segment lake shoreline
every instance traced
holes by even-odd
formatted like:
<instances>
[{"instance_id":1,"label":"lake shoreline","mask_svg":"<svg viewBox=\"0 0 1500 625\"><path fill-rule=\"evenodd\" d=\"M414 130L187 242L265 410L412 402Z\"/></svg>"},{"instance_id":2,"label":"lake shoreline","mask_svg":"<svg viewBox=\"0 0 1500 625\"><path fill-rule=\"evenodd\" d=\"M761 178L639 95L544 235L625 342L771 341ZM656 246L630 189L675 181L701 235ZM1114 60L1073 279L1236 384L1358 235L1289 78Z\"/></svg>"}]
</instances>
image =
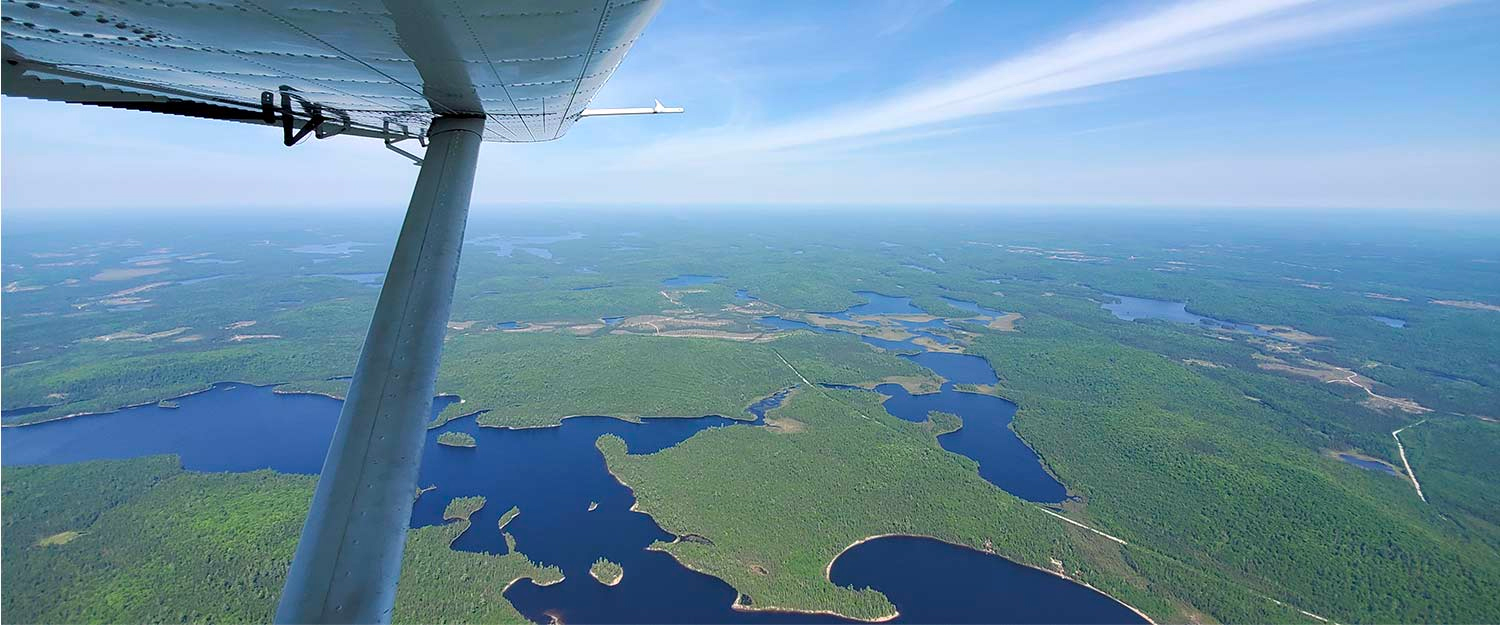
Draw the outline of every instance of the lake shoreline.
<instances>
[{"instance_id":1,"label":"lake shoreline","mask_svg":"<svg viewBox=\"0 0 1500 625\"><path fill-rule=\"evenodd\" d=\"M925 539L931 540L987 555L993 556L1018 565L1041 571L1087 588L1114 601L1142 618L1150 625L1159 625L1152 618L1140 610L1120 599L1088 583L1059 572L1023 562L1017 561L995 552L979 549L969 545L949 541L935 536L907 533L887 533L874 535L856 540L833 557L825 568L825 579L831 583L831 570L836 561L847 552L865 543L884 538L895 538L899 537Z\"/></svg>"}]
</instances>

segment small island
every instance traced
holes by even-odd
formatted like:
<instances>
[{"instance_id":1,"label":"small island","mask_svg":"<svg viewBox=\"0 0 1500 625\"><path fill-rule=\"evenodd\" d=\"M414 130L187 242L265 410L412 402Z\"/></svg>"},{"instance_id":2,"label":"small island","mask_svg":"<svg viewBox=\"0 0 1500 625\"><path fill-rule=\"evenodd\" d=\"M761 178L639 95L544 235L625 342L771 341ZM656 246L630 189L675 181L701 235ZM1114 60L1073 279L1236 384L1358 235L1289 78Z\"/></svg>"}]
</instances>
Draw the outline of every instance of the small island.
<instances>
[{"instance_id":1,"label":"small island","mask_svg":"<svg viewBox=\"0 0 1500 625\"><path fill-rule=\"evenodd\" d=\"M598 508L598 503L595 501L590 501L586 510L592 512Z\"/></svg>"},{"instance_id":2,"label":"small island","mask_svg":"<svg viewBox=\"0 0 1500 625\"><path fill-rule=\"evenodd\" d=\"M615 586L623 579L623 568L618 564L601 557L593 563L590 569L590 574L597 580L607 586Z\"/></svg>"},{"instance_id":3,"label":"small island","mask_svg":"<svg viewBox=\"0 0 1500 625\"><path fill-rule=\"evenodd\" d=\"M472 435L462 432L450 432L442 432L437 438L437 442L442 445L453 447L458 447L473 448L477 447L477 441Z\"/></svg>"}]
</instances>

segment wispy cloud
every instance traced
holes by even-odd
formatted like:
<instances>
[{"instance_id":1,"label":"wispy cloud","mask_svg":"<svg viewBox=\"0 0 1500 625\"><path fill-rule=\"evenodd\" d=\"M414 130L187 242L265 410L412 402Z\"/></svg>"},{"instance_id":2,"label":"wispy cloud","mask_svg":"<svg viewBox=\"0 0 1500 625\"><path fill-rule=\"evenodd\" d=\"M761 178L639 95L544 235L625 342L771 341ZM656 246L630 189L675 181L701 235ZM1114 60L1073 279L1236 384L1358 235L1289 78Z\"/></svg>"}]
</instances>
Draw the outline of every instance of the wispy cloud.
<instances>
[{"instance_id":1,"label":"wispy cloud","mask_svg":"<svg viewBox=\"0 0 1500 625\"><path fill-rule=\"evenodd\" d=\"M859 139L1031 107L1061 94L1119 82L1221 65L1295 46L1321 43L1331 36L1384 24L1454 4L1462 0L1199 0L1174 5L1085 32L1076 33L1012 57L1001 60L944 83L909 86L883 99L861 102L770 125L741 123L663 141L649 151L664 157L759 153Z\"/></svg>"},{"instance_id":2,"label":"wispy cloud","mask_svg":"<svg viewBox=\"0 0 1500 625\"><path fill-rule=\"evenodd\" d=\"M898 34L920 23L942 11L953 4L953 0L886 0L874 11L880 18L877 35L888 36Z\"/></svg>"}]
</instances>

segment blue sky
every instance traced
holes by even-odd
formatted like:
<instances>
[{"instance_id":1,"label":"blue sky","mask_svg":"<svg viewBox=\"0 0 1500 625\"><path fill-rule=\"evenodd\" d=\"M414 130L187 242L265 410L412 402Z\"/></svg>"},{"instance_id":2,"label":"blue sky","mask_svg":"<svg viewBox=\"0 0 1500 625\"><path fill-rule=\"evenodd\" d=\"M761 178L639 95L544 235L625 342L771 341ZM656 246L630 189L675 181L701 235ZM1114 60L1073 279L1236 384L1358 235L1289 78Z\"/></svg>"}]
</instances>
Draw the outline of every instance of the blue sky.
<instances>
[{"instance_id":1,"label":"blue sky","mask_svg":"<svg viewBox=\"0 0 1500 625\"><path fill-rule=\"evenodd\" d=\"M1496 213L1500 205L1500 3L1445 0L1228 0L1176 2L987 1L729 2L673 0L664 8L594 106L639 106L656 99L689 109L686 115L582 120L563 140L545 144L483 146L474 206L550 203L703 206L773 204L1177 207L1188 211L1245 207L1446 210ZM346 137L283 148L277 129L6 98L3 102L3 206L7 211L217 207L324 208L400 211L417 169L371 140Z\"/></svg>"}]
</instances>

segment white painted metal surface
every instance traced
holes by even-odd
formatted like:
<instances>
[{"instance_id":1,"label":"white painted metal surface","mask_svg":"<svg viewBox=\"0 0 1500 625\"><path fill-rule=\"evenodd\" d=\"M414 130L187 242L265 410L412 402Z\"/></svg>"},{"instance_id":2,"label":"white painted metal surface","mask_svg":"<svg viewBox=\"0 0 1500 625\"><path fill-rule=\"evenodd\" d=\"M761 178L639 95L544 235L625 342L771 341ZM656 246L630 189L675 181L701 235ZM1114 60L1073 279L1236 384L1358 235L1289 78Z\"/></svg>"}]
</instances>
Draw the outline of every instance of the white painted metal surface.
<instances>
[{"instance_id":1,"label":"white painted metal surface","mask_svg":"<svg viewBox=\"0 0 1500 625\"><path fill-rule=\"evenodd\" d=\"M330 447L276 615L278 623L389 623L434 392L435 380L450 310L484 119L439 119L429 130L430 143Z\"/></svg>"},{"instance_id":2,"label":"white painted metal surface","mask_svg":"<svg viewBox=\"0 0 1500 625\"><path fill-rule=\"evenodd\" d=\"M109 100L204 103L245 112L251 122L260 108L260 94L287 86L311 102L348 115L355 134L379 135L384 121L416 134L439 115L484 114L486 141L547 141L562 136L603 86L660 7L662 0L138 0L58 0L4 2L3 31L7 94L71 101Z\"/></svg>"}]
</instances>

